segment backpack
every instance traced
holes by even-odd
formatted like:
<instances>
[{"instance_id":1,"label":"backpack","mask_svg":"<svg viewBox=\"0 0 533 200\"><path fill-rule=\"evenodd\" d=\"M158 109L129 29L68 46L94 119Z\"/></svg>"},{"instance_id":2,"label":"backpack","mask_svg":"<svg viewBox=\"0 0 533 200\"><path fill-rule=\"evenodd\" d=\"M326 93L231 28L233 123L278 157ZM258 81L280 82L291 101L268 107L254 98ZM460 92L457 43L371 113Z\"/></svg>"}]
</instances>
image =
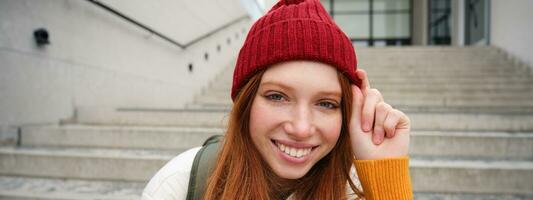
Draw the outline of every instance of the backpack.
<instances>
[{"instance_id":1,"label":"backpack","mask_svg":"<svg viewBox=\"0 0 533 200\"><path fill-rule=\"evenodd\" d=\"M222 135L213 135L206 140L202 146L202 147L195 156L191 170L188 188L187 196L186 200L200 200L203 196L205 189L206 181L212 171L216 161L217 157L218 149L220 145L220 142L223 137Z\"/></svg>"}]
</instances>

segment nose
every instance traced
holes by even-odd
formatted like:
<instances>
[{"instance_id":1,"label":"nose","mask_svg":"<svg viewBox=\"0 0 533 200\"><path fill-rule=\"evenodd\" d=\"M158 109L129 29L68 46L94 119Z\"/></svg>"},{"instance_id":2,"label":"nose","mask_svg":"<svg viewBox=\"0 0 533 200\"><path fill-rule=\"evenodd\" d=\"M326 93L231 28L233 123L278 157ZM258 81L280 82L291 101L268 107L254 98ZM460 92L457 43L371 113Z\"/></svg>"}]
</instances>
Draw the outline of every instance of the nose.
<instances>
[{"instance_id":1,"label":"nose","mask_svg":"<svg viewBox=\"0 0 533 200\"><path fill-rule=\"evenodd\" d=\"M316 131L316 127L314 126L312 113L310 109L306 106L297 106L295 110L293 108L290 119L285 125L285 130L289 136L293 137L293 139L298 140L307 138L312 136Z\"/></svg>"}]
</instances>

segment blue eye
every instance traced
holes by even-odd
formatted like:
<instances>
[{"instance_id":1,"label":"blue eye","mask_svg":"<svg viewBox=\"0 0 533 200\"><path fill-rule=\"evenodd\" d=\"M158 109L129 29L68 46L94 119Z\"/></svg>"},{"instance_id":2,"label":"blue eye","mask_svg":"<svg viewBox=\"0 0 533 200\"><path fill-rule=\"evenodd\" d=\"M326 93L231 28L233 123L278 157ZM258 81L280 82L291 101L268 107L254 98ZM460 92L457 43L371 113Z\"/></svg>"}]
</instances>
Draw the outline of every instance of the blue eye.
<instances>
[{"instance_id":1,"label":"blue eye","mask_svg":"<svg viewBox=\"0 0 533 200\"><path fill-rule=\"evenodd\" d=\"M330 102L324 101L321 102L320 101L318 105L325 108L330 109L334 109L338 108L338 105L335 104Z\"/></svg>"},{"instance_id":2,"label":"blue eye","mask_svg":"<svg viewBox=\"0 0 533 200\"><path fill-rule=\"evenodd\" d=\"M284 97L282 95L278 94L271 94L264 96L268 99L276 101L280 101L283 100Z\"/></svg>"}]
</instances>

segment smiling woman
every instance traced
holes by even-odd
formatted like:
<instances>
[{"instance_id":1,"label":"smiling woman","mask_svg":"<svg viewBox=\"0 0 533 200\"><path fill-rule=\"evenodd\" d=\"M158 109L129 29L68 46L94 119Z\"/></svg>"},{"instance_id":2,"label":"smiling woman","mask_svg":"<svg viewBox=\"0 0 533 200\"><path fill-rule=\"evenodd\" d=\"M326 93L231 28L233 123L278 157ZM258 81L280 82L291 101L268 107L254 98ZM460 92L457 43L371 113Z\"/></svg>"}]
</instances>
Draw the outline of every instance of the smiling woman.
<instances>
[{"instance_id":1,"label":"smiling woman","mask_svg":"<svg viewBox=\"0 0 533 200\"><path fill-rule=\"evenodd\" d=\"M229 119L227 130L213 166L204 166L212 170L202 182L206 187L201 198L206 200L223 199L293 199L300 200L315 199L328 200L365 198L369 200L412 199L412 189L409 176L407 151L409 142L410 122L405 114L385 103L379 91L371 88L365 72L357 68L355 52L350 40L335 24L317 0L282 0L253 25L241 50L235 68L231 96L234 103ZM186 199L188 191L198 188L189 188L188 183L192 162L199 149L195 148L180 155L171 161L153 177L143 193L143 199ZM351 171L355 165L358 177L352 176ZM362 188L355 187L356 178L360 181Z\"/></svg>"},{"instance_id":2,"label":"smiling woman","mask_svg":"<svg viewBox=\"0 0 533 200\"><path fill-rule=\"evenodd\" d=\"M320 62L310 61L289 61L276 64L255 74L241 90L237 96L230 118L229 126L217 165L208 183L205 199L284 199L291 194L293 199L327 199L331 197L339 199L346 194L345 184L349 183L358 196L363 195L355 186L349 175L354 155L351 148L348 130L348 122L352 100L350 81L334 67ZM238 183L221 187L222 180ZM257 184L240 184L240 183L252 182ZM250 193L244 191L255 191Z\"/></svg>"},{"instance_id":3,"label":"smiling woman","mask_svg":"<svg viewBox=\"0 0 533 200\"><path fill-rule=\"evenodd\" d=\"M327 155L335 146L341 132L342 118L340 108L341 96L342 92L335 68L319 62L301 61L292 61L275 65L269 68L263 75L257 93L254 98L250 113L250 131L251 139L261 155L276 174L283 178L296 179L303 177L316 163Z\"/></svg>"}]
</instances>

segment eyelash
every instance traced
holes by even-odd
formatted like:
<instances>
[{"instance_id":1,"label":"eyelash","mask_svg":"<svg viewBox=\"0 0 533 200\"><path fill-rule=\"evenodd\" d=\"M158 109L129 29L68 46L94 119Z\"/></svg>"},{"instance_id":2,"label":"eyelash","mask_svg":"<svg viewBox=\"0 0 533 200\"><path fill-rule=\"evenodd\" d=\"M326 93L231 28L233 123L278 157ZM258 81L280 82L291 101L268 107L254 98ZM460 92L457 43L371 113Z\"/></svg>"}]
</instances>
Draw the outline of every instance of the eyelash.
<instances>
[{"instance_id":1,"label":"eyelash","mask_svg":"<svg viewBox=\"0 0 533 200\"><path fill-rule=\"evenodd\" d=\"M326 108L327 109L337 109L339 106L333 103L326 101L321 101L323 102L319 102L319 105ZM323 103L326 103L326 105L323 105Z\"/></svg>"},{"instance_id":2,"label":"eyelash","mask_svg":"<svg viewBox=\"0 0 533 200\"><path fill-rule=\"evenodd\" d=\"M284 95L278 93L274 93L272 94L268 94L263 97L267 98L269 100L279 102L279 101L283 101L285 99ZM336 104L328 101L322 101L318 103L318 105L327 109L331 109L333 110L338 108L340 107Z\"/></svg>"},{"instance_id":3,"label":"eyelash","mask_svg":"<svg viewBox=\"0 0 533 200\"><path fill-rule=\"evenodd\" d=\"M282 98L286 98L281 94L275 93L271 94L269 94L265 95L265 99L266 98L273 101L282 101ZM281 99L276 99L273 97L278 97Z\"/></svg>"}]
</instances>

